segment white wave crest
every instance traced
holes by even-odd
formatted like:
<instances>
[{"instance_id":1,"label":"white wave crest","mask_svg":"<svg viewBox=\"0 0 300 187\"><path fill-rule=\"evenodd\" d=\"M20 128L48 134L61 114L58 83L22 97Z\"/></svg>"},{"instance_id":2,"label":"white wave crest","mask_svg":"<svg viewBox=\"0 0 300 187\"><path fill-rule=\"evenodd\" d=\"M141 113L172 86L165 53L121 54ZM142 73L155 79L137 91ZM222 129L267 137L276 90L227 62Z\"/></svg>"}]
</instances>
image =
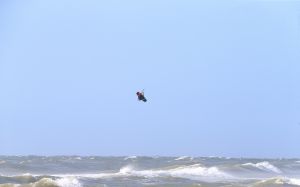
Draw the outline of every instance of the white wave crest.
<instances>
[{"instance_id":1,"label":"white wave crest","mask_svg":"<svg viewBox=\"0 0 300 187\"><path fill-rule=\"evenodd\" d=\"M66 178L62 178L54 180L50 178L43 178L35 182L26 184L14 184L8 183L4 184L0 184L0 187L82 187L82 186L79 181L75 178L71 177L64 177Z\"/></svg>"},{"instance_id":2,"label":"white wave crest","mask_svg":"<svg viewBox=\"0 0 300 187\"><path fill-rule=\"evenodd\" d=\"M184 160L188 159L191 160L194 158L192 157L186 156L182 156L180 157L179 157L173 160L176 160L174 161Z\"/></svg>"},{"instance_id":3,"label":"white wave crest","mask_svg":"<svg viewBox=\"0 0 300 187\"><path fill-rule=\"evenodd\" d=\"M287 183L291 185L295 185L300 186L300 179L291 178L287 180Z\"/></svg>"},{"instance_id":4,"label":"white wave crest","mask_svg":"<svg viewBox=\"0 0 300 187\"><path fill-rule=\"evenodd\" d=\"M229 178L231 177L227 174L221 171L216 167L209 167L209 168L198 165L200 164L195 164L195 165L180 167L172 169L166 171L166 174L171 176L174 177L179 177L192 179L203 178L201 177L210 178L215 178L224 179Z\"/></svg>"},{"instance_id":5,"label":"white wave crest","mask_svg":"<svg viewBox=\"0 0 300 187\"><path fill-rule=\"evenodd\" d=\"M103 178L124 177L131 177L129 176L142 177L150 178L159 177L173 177L190 179L194 180L219 181L231 179L233 179L233 177L228 174L221 171L216 167L204 167L199 164L194 164L196 165L184 166L178 167L170 169L163 169L141 170L136 170L131 166L126 166L120 169L120 171L115 173L105 173L95 174L71 175L71 176L75 177L98 178ZM64 177L68 177L65 174Z\"/></svg>"},{"instance_id":6,"label":"white wave crest","mask_svg":"<svg viewBox=\"0 0 300 187\"><path fill-rule=\"evenodd\" d=\"M257 182L252 186L254 187L258 187L275 186L286 186L287 184L289 185L296 186L300 186L300 179L287 178L283 177L276 177L274 178L270 178Z\"/></svg>"},{"instance_id":7,"label":"white wave crest","mask_svg":"<svg viewBox=\"0 0 300 187\"><path fill-rule=\"evenodd\" d=\"M57 180L56 178L55 183L61 187L79 187L83 186L81 184L76 178L72 177L66 177L58 179Z\"/></svg>"},{"instance_id":8,"label":"white wave crest","mask_svg":"<svg viewBox=\"0 0 300 187\"><path fill-rule=\"evenodd\" d=\"M208 168L204 167L199 164L194 164L196 165L184 166L171 169L159 170L134 170L132 166L128 166L121 168L119 174L127 175L129 176L146 177L150 177L148 178L155 177L174 177L192 179L196 179L194 180L201 179L205 179L203 178L210 179L208 178L215 179L227 179L231 177L227 174L221 171L216 167L212 167Z\"/></svg>"},{"instance_id":9,"label":"white wave crest","mask_svg":"<svg viewBox=\"0 0 300 187\"><path fill-rule=\"evenodd\" d=\"M282 171L273 165L266 161L264 162L260 162L255 164L251 163L246 163L241 165L245 166L249 166L253 167L266 171L270 171L276 173L282 173Z\"/></svg>"},{"instance_id":10,"label":"white wave crest","mask_svg":"<svg viewBox=\"0 0 300 187\"><path fill-rule=\"evenodd\" d=\"M124 159L124 160L135 159L137 159L137 156L129 156L125 158Z\"/></svg>"},{"instance_id":11,"label":"white wave crest","mask_svg":"<svg viewBox=\"0 0 300 187\"><path fill-rule=\"evenodd\" d=\"M11 184L13 183L0 184L0 187L62 187L64 186L60 186L51 179L49 178L43 178L38 181L33 183L25 184Z\"/></svg>"},{"instance_id":12,"label":"white wave crest","mask_svg":"<svg viewBox=\"0 0 300 187\"><path fill-rule=\"evenodd\" d=\"M63 187L61 186L60 186L53 180L49 178L43 178L38 181L34 183L32 183L28 186L33 187L38 187L42 186L53 187Z\"/></svg>"}]
</instances>

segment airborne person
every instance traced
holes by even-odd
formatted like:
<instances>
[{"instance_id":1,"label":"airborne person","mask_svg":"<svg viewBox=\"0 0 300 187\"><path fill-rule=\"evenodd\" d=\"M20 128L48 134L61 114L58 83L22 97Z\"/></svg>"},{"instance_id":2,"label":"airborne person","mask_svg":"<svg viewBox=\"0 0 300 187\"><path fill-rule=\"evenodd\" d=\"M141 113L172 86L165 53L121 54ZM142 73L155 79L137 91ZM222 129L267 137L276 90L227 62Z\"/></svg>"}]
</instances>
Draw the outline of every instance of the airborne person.
<instances>
[{"instance_id":1,"label":"airborne person","mask_svg":"<svg viewBox=\"0 0 300 187\"><path fill-rule=\"evenodd\" d=\"M142 92L136 92L137 97L138 95L138 100L141 101L142 101L146 102L147 100L144 95L144 91L140 91Z\"/></svg>"}]
</instances>

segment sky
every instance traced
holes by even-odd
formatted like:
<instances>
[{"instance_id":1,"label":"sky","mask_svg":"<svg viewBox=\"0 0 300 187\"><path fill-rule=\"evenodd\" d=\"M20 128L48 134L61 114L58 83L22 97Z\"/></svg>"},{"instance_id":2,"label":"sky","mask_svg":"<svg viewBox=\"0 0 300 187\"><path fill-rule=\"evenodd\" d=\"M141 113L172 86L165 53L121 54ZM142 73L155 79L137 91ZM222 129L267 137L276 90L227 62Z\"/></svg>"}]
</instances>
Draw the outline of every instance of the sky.
<instances>
[{"instance_id":1,"label":"sky","mask_svg":"<svg viewBox=\"0 0 300 187\"><path fill-rule=\"evenodd\" d=\"M0 155L90 155L113 156L131 155L162 156L207 156L277 158L300 158L300 86L300 1L262 0L230 1L190 0L130 0L126 1L78 0L2 0L0 7ZM146 103L138 102L135 93L145 88Z\"/></svg>"}]
</instances>

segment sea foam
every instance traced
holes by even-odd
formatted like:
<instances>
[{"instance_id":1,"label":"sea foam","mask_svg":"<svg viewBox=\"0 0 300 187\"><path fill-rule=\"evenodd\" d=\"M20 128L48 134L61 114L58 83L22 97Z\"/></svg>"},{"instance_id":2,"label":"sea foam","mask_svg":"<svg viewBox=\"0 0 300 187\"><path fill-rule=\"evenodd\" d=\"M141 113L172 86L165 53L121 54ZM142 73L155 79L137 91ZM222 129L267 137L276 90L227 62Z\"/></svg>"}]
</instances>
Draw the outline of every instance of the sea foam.
<instances>
[{"instance_id":1,"label":"sea foam","mask_svg":"<svg viewBox=\"0 0 300 187\"><path fill-rule=\"evenodd\" d=\"M300 186L300 179L292 178L291 178L287 180L287 183L291 185L295 185Z\"/></svg>"},{"instance_id":2,"label":"sea foam","mask_svg":"<svg viewBox=\"0 0 300 187\"><path fill-rule=\"evenodd\" d=\"M80 182L74 177L63 177L65 178L56 179L55 181L59 186L64 187L80 187L82 186Z\"/></svg>"}]
</instances>

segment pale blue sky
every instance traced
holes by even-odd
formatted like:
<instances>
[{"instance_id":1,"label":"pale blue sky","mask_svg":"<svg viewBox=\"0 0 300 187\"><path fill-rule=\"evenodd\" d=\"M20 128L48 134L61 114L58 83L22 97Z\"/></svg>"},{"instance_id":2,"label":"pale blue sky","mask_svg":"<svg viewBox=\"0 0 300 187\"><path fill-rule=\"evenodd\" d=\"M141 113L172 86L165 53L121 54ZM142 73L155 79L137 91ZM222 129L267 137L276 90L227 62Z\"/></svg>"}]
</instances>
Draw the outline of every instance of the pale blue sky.
<instances>
[{"instance_id":1,"label":"pale blue sky","mask_svg":"<svg viewBox=\"0 0 300 187\"><path fill-rule=\"evenodd\" d=\"M171 155L250 157L300 157L300 96L299 79L300 71L300 33L300 1L245 1L151 0L107 1L89 0L85 1L73 0L2 0L0 7L0 155L74 155ZM136 91L144 88L148 103L137 102Z\"/></svg>"}]
</instances>

